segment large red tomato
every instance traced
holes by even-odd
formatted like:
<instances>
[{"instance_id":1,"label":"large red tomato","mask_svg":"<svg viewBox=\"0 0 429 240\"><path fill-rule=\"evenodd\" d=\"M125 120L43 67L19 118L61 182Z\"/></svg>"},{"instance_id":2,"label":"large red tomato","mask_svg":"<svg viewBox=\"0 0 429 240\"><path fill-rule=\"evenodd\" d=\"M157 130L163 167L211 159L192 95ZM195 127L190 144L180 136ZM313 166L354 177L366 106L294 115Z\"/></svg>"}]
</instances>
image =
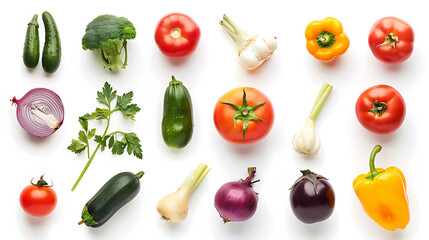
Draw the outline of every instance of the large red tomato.
<instances>
[{"instance_id":1,"label":"large red tomato","mask_svg":"<svg viewBox=\"0 0 429 240\"><path fill-rule=\"evenodd\" d=\"M214 121L216 128L221 136L226 140L232 143L239 144L255 143L264 138L271 130L274 120L274 110L272 104L266 95L254 88L247 87L243 88L236 88L231 90L222 96L216 104L214 114Z\"/></svg>"},{"instance_id":2,"label":"large red tomato","mask_svg":"<svg viewBox=\"0 0 429 240\"><path fill-rule=\"evenodd\" d=\"M385 134L393 132L401 126L404 120L406 113L406 109L405 102L400 93L392 87L387 85L377 85L368 89L361 94L357 100L355 110L357 118L363 127L372 132L380 134Z\"/></svg>"},{"instance_id":3,"label":"large red tomato","mask_svg":"<svg viewBox=\"0 0 429 240\"><path fill-rule=\"evenodd\" d=\"M44 181L42 176L36 184L32 184L23 189L20 196L20 203L22 208L27 214L38 217L42 217L47 215L55 209L57 201L57 196L53 189Z\"/></svg>"},{"instance_id":4,"label":"large red tomato","mask_svg":"<svg viewBox=\"0 0 429 240\"><path fill-rule=\"evenodd\" d=\"M385 63L394 64L402 62L409 58L413 52L414 34L412 27L406 22L398 18L394 17L385 17L375 22L370 31L368 39L369 45L372 52L377 59Z\"/></svg>"},{"instance_id":5,"label":"large red tomato","mask_svg":"<svg viewBox=\"0 0 429 240\"><path fill-rule=\"evenodd\" d=\"M188 16L180 13L171 13L160 20L157 26L155 33L155 40L159 48L163 54L170 58L184 58L192 54L195 50L198 44L200 37L200 29L196 22Z\"/></svg>"}]
</instances>

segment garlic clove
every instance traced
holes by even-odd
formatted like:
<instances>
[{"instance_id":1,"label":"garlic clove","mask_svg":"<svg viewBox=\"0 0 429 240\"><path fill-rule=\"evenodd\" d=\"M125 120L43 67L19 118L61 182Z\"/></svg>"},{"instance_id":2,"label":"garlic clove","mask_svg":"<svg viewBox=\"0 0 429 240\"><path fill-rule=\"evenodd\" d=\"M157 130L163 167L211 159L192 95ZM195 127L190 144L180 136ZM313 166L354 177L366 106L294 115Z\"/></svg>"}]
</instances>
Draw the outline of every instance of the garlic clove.
<instances>
[{"instance_id":1,"label":"garlic clove","mask_svg":"<svg viewBox=\"0 0 429 240\"><path fill-rule=\"evenodd\" d=\"M277 46L277 42L275 37L267 35L263 35L259 37L265 42L266 46L267 45L271 52L275 50L276 50Z\"/></svg>"},{"instance_id":2,"label":"garlic clove","mask_svg":"<svg viewBox=\"0 0 429 240\"><path fill-rule=\"evenodd\" d=\"M241 66L248 70L252 70L259 66L260 62L260 61L256 54L248 48L242 52L241 53L239 57L239 62Z\"/></svg>"},{"instance_id":3,"label":"garlic clove","mask_svg":"<svg viewBox=\"0 0 429 240\"><path fill-rule=\"evenodd\" d=\"M264 59L267 55L269 55L271 51L270 50L269 46L266 43L262 38L258 36L253 43L247 50L253 51L258 58L260 60Z\"/></svg>"}]
</instances>

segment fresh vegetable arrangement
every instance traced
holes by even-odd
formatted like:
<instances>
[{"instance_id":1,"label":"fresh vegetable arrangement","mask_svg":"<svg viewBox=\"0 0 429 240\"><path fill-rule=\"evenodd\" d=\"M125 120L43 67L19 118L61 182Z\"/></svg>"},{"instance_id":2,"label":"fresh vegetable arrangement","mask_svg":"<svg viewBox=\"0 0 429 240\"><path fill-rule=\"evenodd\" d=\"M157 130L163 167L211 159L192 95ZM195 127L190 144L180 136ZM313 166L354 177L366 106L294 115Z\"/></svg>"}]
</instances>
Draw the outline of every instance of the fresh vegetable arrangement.
<instances>
[{"instance_id":1,"label":"fresh vegetable arrangement","mask_svg":"<svg viewBox=\"0 0 429 240\"><path fill-rule=\"evenodd\" d=\"M405 102L400 93L392 87L387 85L376 85L364 91L357 100L355 110L357 118L363 127L372 132L379 134L387 134L396 131L402 124L405 118L406 110Z\"/></svg>"},{"instance_id":2,"label":"fresh vegetable arrangement","mask_svg":"<svg viewBox=\"0 0 429 240\"><path fill-rule=\"evenodd\" d=\"M83 223L87 226L95 228L101 226L105 223L121 208L136 197L140 189L140 182L139 180L144 174L143 170L135 174L128 172L122 172L114 176L105 183L101 188L85 205L82 212L82 220L78 223L79 225Z\"/></svg>"},{"instance_id":3,"label":"fresh vegetable arrangement","mask_svg":"<svg viewBox=\"0 0 429 240\"><path fill-rule=\"evenodd\" d=\"M332 61L334 58L343 54L347 51L350 43L349 39L343 31L342 23L335 18L329 17L324 19L316 21L311 22L307 27L305 31L305 36L307 41L306 45L308 52L312 55L317 59L321 61L328 62Z\"/></svg>"},{"instance_id":4,"label":"fresh vegetable arrangement","mask_svg":"<svg viewBox=\"0 0 429 240\"><path fill-rule=\"evenodd\" d=\"M25 40L23 54L23 60L26 67L30 69L34 69L37 65L39 61L40 53L40 47L39 34L38 30L39 26L37 20L38 16L36 13L28 24Z\"/></svg>"},{"instance_id":5,"label":"fresh vegetable arrangement","mask_svg":"<svg viewBox=\"0 0 429 240\"><path fill-rule=\"evenodd\" d=\"M45 137L49 136L58 130L64 122L64 106L59 96L51 90L44 88L36 88L31 90L20 99L12 98L12 103L17 105L17 109L16 113L18 121L22 128L23 128L32 135L40 137Z\"/></svg>"},{"instance_id":6,"label":"fresh vegetable arrangement","mask_svg":"<svg viewBox=\"0 0 429 240\"><path fill-rule=\"evenodd\" d=\"M162 219L171 222L179 222L185 220L188 214L188 200L190 196L194 189L198 186L208 173L210 170L206 164L200 163L186 178L180 187L177 191L166 196L160 199L157 205L157 210L160 215Z\"/></svg>"},{"instance_id":7,"label":"fresh vegetable arrangement","mask_svg":"<svg viewBox=\"0 0 429 240\"><path fill-rule=\"evenodd\" d=\"M260 180L253 181L256 171L256 167L249 167L248 172L249 176L244 180L226 183L220 187L215 196L215 201L214 205L220 216L225 223L232 221L240 222L245 221L249 219L253 216L256 211L258 202L258 193L255 192L252 187L254 183L258 182Z\"/></svg>"},{"instance_id":8,"label":"fresh vegetable arrangement","mask_svg":"<svg viewBox=\"0 0 429 240\"><path fill-rule=\"evenodd\" d=\"M371 152L369 166L370 164L370 171L366 174L362 174L356 177L353 183L354 190L368 216L383 228L387 230L393 231L399 228L404 229L408 224L410 217L408 202L406 182L404 175L397 167L388 167L387 169L375 168L375 156L380 152L382 147L380 145L376 145Z\"/></svg>"},{"instance_id":9,"label":"fresh vegetable arrangement","mask_svg":"<svg viewBox=\"0 0 429 240\"><path fill-rule=\"evenodd\" d=\"M55 192L52 188L52 185L48 185L48 183L43 179L44 175L42 175L36 184L30 181L31 185L28 186L23 189L20 195L20 204L23 210L28 214L32 216L38 217L42 217L47 215L51 213L55 209L57 202L57 196Z\"/></svg>"},{"instance_id":10,"label":"fresh vegetable arrangement","mask_svg":"<svg viewBox=\"0 0 429 240\"><path fill-rule=\"evenodd\" d=\"M88 162L73 186L72 191L75 189L90 165L100 147L103 152L107 146L112 152L112 154L121 155L126 151L129 155L133 154L137 158L142 159L142 151L140 143L140 140L134 132L128 133L120 131L115 131L108 133L110 123L112 114L119 111L125 117L131 120L134 120L135 114L141 110L136 104L132 104L133 91L126 93L121 96L117 95L117 91L112 89L112 87L106 82L101 92L97 92L97 101L108 108L97 108L94 112L83 115L78 120L83 130L79 131L78 139L73 139L72 142L67 149L77 154L82 152L87 149ZM89 130L88 121L93 119L100 120L106 120L107 124L102 135L96 135L96 128L90 129ZM89 140L93 138L97 145L91 156L89 148L90 147ZM116 105L112 104L116 98Z\"/></svg>"},{"instance_id":11,"label":"fresh vegetable arrangement","mask_svg":"<svg viewBox=\"0 0 429 240\"><path fill-rule=\"evenodd\" d=\"M54 73L58 68L60 64L61 60L61 44L58 29L54 19L49 12L45 11L42 15L43 20L45 29L45 41L42 56L42 64L43 68L46 73Z\"/></svg>"},{"instance_id":12,"label":"fresh vegetable arrangement","mask_svg":"<svg viewBox=\"0 0 429 240\"><path fill-rule=\"evenodd\" d=\"M335 195L332 187L327 178L312 172L308 170L301 170L302 176L298 178L290 189L290 202L292 210L296 217L301 221L308 224L314 223L326 220L332 215L335 204Z\"/></svg>"},{"instance_id":13,"label":"fresh vegetable arrangement","mask_svg":"<svg viewBox=\"0 0 429 240\"><path fill-rule=\"evenodd\" d=\"M121 155L125 152L142 160L142 147L136 132L110 131L112 113L121 112L124 118L135 120L135 115L142 109L132 101L134 96L132 91L119 95L107 81L101 91L97 91L97 101L103 105L77 119L81 127L77 139L73 139L67 149L77 154L87 151L88 161L71 190L74 191L88 169L98 151L110 148L113 155ZM370 155L370 172L356 177L353 183L354 190L368 216L386 230L404 229L410 221L406 181L403 173L397 167L375 168L375 157L381 150L381 146L376 145ZM226 92L216 103L213 115L214 124L218 132L226 141L236 144L256 143L268 135L274 123L274 108L269 98L260 91L251 87L239 87ZM103 64L112 71L125 68L127 64L127 40L136 38L136 28L127 18L101 14L87 25L82 41L82 48L97 51ZM405 119L406 111L405 101L396 89L387 85L376 85L363 92L356 101L355 112L358 120L365 129L378 134L389 134L399 129ZM333 213L335 206L335 193L328 179L307 169L301 170L302 176L298 178L290 189L290 203L292 211L298 220L308 225L327 220ZM31 90L20 99L14 98L10 101L17 106L17 121L26 131L38 137L47 137L59 129L64 122L64 106L59 96L47 88L36 88ZM128 172L122 172L112 177L84 206L79 224L95 228L103 225L121 208L136 197L140 189L140 179L145 173L141 171L136 174ZM163 116L161 128L163 140L168 147L178 149L185 148L193 136L193 106L190 94L184 84L173 76L164 94ZM402 62L409 58L413 52L414 34L412 27L406 22L396 17L386 17L377 21L371 29L368 40L372 52L376 58L385 63L394 64ZM199 43L201 31L197 23L189 16L179 13L170 13L158 22L155 33L155 42L162 53L169 58L186 58L195 51ZM253 189L256 167L250 167L247 179L226 183L217 190L214 199L214 205L224 223L246 221L253 217L258 207L258 194ZM351 42L344 32L341 22L332 17L309 23L305 31L307 51L320 61L329 62L346 52ZM219 23L237 44L240 64L247 70L256 69L272 56L277 47L277 37L269 36L249 35L232 21L227 15ZM188 214L188 199L210 170L206 164L200 163L186 178L178 190L160 199L156 209L164 221L179 222L185 220ZM315 122L332 89L331 85L324 83L320 90L305 124L292 140L294 150L302 154L313 155L319 153L321 142L315 127ZM40 217L50 214L56 207L57 197L52 188L41 176L37 183L32 183L21 191L20 203L23 210L30 215ZM42 17L45 29L45 41L42 56L42 63L45 73L55 73L61 61L61 44L57 26L50 12L43 12ZM40 55L40 46L37 17L36 13L27 26L23 52L23 61L28 70L37 67ZM104 130L97 134L97 128L89 128L89 122L94 119L105 124ZM91 152L91 138L96 144Z\"/></svg>"},{"instance_id":14,"label":"fresh vegetable arrangement","mask_svg":"<svg viewBox=\"0 0 429 240\"><path fill-rule=\"evenodd\" d=\"M164 106L162 124L162 134L165 144L172 148L179 149L184 148L192 138L193 128L192 104L191 97L186 87L181 82L176 80L174 76L173 76L165 92L164 99Z\"/></svg>"},{"instance_id":15,"label":"fresh vegetable arrangement","mask_svg":"<svg viewBox=\"0 0 429 240\"><path fill-rule=\"evenodd\" d=\"M384 17L375 22L370 31L368 41L371 50L374 56L383 63L392 64L400 63L408 59L412 55L414 44L414 32L410 24L396 17Z\"/></svg>"},{"instance_id":16,"label":"fresh vegetable arrangement","mask_svg":"<svg viewBox=\"0 0 429 240\"><path fill-rule=\"evenodd\" d=\"M232 89L221 97L216 104L214 112L214 122L217 130L224 139L232 143L239 144L245 144L258 142L268 135L272 127L274 120L274 109L268 97L255 88L246 87Z\"/></svg>"},{"instance_id":17,"label":"fresh vegetable arrangement","mask_svg":"<svg viewBox=\"0 0 429 240\"><path fill-rule=\"evenodd\" d=\"M248 34L234 23L225 13L220 23L220 24L230 36L234 41L237 45L238 49L239 62L241 66L247 70L254 70L266 61L270 59L277 47L276 37L270 36L264 36L254 35L252 36Z\"/></svg>"},{"instance_id":18,"label":"fresh vegetable arrangement","mask_svg":"<svg viewBox=\"0 0 429 240\"><path fill-rule=\"evenodd\" d=\"M172 13L163 17L159 22L156 28L155 35L155 41L159 48L162 53L166 56L170 58L185 58L192 54L195 50L197 48L200 37L200 29L197 23L190 17L184 14L178 13Z\"/></svg>"},{"instance_id":19,"label":"fresh vegetable arrangement","mask_svg":"<svg viewBox=\"0 0 429 240\"><path fill-rule=\"evenodd\" d=\"M303 154L312 155L317 154L321 146L321 142L318 133L317 133L314 125L319 113L325 102L330 93L332 86L326 83L324 83L314 103L313 107L307 120L304 125L301 129L300 132L295 135L292 141L294 150L299 153Z\"/></svg>"},{"instance_id":20,"label":"fresh vegetable arrangement","mask_svg":"<svg viewBox=\"0 0 429 240\"><path fill-rule=\"evenodd\" d=\"M100 58L104 65L112 71L125 68L127 64L127 40L136 38L136 30L132 23L127 19L123 17L118 17L111 15L100 15L88 24L85 31L85 34L82 39L82 46L84 50L88 50L99 51ZM125 55L124 61L122 61L121 56L122 49L124 49Z\"/></svg>"}]
</instances>

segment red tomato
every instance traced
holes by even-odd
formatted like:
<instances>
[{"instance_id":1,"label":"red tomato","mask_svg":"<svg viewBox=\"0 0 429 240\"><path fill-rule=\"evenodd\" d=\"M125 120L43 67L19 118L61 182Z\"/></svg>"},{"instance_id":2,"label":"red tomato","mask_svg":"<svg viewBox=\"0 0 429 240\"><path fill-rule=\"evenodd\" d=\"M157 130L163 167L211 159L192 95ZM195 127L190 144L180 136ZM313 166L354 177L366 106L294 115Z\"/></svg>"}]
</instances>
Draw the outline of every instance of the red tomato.
<instances>
[{"instance_id":1,"label":"red tomato","mask_svg":"<svg viewBox=\"0 0 429 240\"><path fill-rule=\"evenodd\" d=\"M413 51L414 33L412 27L406 22L398 18L394 17L385 17L375 22L370 31L368 39L369 45L372 52L377 59L385 63L392 64L400 63L404 61L410 57Z\"/></svg>"},{"instance_id":2,"label":"red tomato","mask_svg":"<svg viewBox=\"0 0 429 240\"><path fill-rule=\"evenodd\" d=\"M406 114L406 109L405 102L400 93L392 87L387 85L376 85L363 92L358 98L355 109L356 115L361 125L370 131L380 134L386 134L396 131L402 124Z\"/></svg>"},{"instance_id":3,"label":"red tomato","mask_svg":"<svg viewBox=\"0 0 429 240\"><path fill-rule=\"evenodd\" d=\"M160 20L157 26L155 33L155 40L159 48L164 55L170 58L184 58L188 56L194 52L198 44L200 37L200 30L198 25L193 19L186 15L179 13L171 13Z\"/></svg>"},{"instance_id":4,"label":"red tomato","mask_svg":"<svg viewBox=\"0 0 429 240\"><path fill-rule=\"evenodd\" d=\"M216 128L221 136L226 140L232 143L239 144L255 143L263 139L271 130L274 120L274 110L272 104L266 95L256 89L248 87L243 88L236 88L231 90L222 96L216 104L214 114L214 121Z\"/></svg>"},{"instance_id":5,"label":"red tomato","mask_svg":"<svg viewBox=\"0 0 429 240\"><path fill-rule=\"evenodd\" d=\"M22 208L27 214L38 217L42 217L47 215L51 213L55 209L57 201L57 196L53 189L44 181L42 176L39 181L35 184L30 185L23 189L20 196L20 203Z\"/></svg>"}]
</instances>

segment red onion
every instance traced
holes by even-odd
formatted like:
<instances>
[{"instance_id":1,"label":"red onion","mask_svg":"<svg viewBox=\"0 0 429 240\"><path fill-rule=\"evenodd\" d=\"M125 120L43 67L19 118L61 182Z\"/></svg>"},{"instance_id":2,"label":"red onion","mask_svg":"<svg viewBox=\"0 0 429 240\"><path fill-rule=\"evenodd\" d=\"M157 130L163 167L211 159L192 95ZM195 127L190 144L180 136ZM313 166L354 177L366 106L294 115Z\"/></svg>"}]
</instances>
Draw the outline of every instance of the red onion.
<instances>
[{"instance_id":1,"label":"red onion","mask_svg":"<svg viewBox=\"0 0 429 240\"><path fill-rule=\"evenodd\" d=\"M20 99L13 98L11 101L17 105L17 119L22 128L31 134L40 137L47 137L53 133L62 125L64 118L64 106L59 96L50 90L45 88L36 88L31 90Z\"/></svg>"},{"instance_id":2,"label":"red onion","mask_svg":"<svg viewBox=\"0 0 429 240\"><path fill-rule=\"evenodd\" d=\"M229 182L223 185L217 192L215 196L215 207L218 212L225 223L232 221L245 221L251 218L254 214L256 212L258 200L258 194L252 189L252 184L259 181L259 180L252 182L256 172L256 168L255 167L251 168L248 168L249 176L244 180L233 182Z\"/></svg>"}]
</instances>

